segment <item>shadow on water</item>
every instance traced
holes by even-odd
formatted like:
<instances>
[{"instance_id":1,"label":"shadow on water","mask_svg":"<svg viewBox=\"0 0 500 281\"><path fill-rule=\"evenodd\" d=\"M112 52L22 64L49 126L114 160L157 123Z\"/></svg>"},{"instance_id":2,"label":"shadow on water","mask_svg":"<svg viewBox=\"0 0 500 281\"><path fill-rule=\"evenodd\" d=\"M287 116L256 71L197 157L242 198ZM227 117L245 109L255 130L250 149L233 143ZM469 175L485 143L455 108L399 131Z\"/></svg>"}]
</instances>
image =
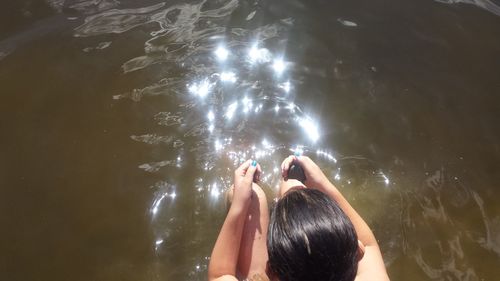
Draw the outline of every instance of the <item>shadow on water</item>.
<instances>
[{"instance_id":1,"label":"shadow on water","mask_svg":"<svg viewBox=\"0 0 500 281\"><path fill-rule=\"evenodd\" d=\"M225 214L224 191L230 186L233 169L244 159L257 159L264 169L263 185L272 200L279 180L279 165L285 156L298 150L312 157L372 226L381 246L392 280L495 280L500 252L500 211L494 199L498 196L500 143L497 70L500 50L498 4L493 1L363 1L355 2L243 1L66 1L20 1L4 8L13 11L0 35L0 87L3 97L0 120L4 133L1 143L6 153L1 162L3 246L0 279L101 280L205 280L210 252Z\"/></svg>"}]
</instances>

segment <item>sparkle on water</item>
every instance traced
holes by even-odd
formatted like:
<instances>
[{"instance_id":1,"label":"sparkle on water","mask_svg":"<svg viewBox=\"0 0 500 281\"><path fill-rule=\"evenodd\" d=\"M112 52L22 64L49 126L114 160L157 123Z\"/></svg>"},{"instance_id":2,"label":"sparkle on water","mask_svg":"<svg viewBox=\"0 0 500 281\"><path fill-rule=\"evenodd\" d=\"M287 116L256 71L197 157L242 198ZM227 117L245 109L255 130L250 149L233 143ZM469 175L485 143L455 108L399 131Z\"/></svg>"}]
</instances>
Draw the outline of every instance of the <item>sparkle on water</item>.
<instances>
[{"instance_id":1,"label":"sparkle on water","mask_svg":"<svg viewBox=\"0 0 500 281\"><path fill-rule=\"evenodd\" d=\"M284 71L286 67L285 63L282 58L276 58L278 59L274 59L272 66L273 69L277 75L281 75Z\"/></svg>"},{"instance_id":2,"label":"sparkle on water","mask_svg":"<svg viewBox=\"0 0 500 281\"><path fill-rule=\"evenodd\" d=\"M238 102L236 101L234 102L228 106L226 111L225 116L228 120L232 119L232 116L233 118L235 112L238 107Z\"/></svg>"},{"instance_id":3,"label":"sparkle on water","mask_svg":"<svg viewBox=\"0 0 500 281\"><path fill-rule=\"evenodd\" d=\"M314 142L318 141L320 137L319 132L319 130L317 124L308 117L304 117L299 119L299 123L300 125L304 130L307 136Z\"/></svg>"},{"instance_id":4,"label":"sparkle on water","mask_svg":"<svg viewBox=\"0 0 500 281\"><path fill-rule=\"evenodd\" d=\"M208 95L209 94L212 87L212 85L210 82L207 78L204 79L196 83L189 85L189 92L198 96L202 98Z\"/></svg>"},{"instance_id":5,"label":"sparkle on water","mask_svg":"<svg viewBox=\"0 0 500 281\"><path fill-rule=\"evenodd\" d=\"M223 82L228 82L235 83L237 80L237 78L234 72L222 72L220 75L220 80Z\"/></svg>"},{"instance_id":6,"label":"sparkle on water","mask_svg":"<svg viewBox=\"0 0 500 281\"><path fill-rule=\"evenodd\" d=\"M283 56L273 56L270 51L255 44L248 51L248 57L243 59L251 64L241 64L248 69L243 69L240 77L232 70L227 70L230 65L229 57L234 52L221 44L212 52L217 60L224 63L214 66L222 70L202 74L205 76L197 74L195 80L187 86L187 90L190 94L205 100L199 103L195 102L194 106L199 106L206 119L205 129L209 137L208 141L213 145L211 150L214 154L215 158L204 160L202 167L207 173L211 173L217 159L227 156L236 167L248 159L256 159L260 161L267 161L271 159L276 150L286 148L283 144L274 143L273 135L262 136L260 143L247 143L244 149L232 143L231 131L226 131L236 125L236 130L241 130L240 126L247 124L251 115L256 116L270 112L276 117L287 117L287 124L294 126L302 131L304 136L309 140L309 145L314 145L320 138L320 130L316 121L304 114L301 108L293 102L293 97L289 97L288 100L282 98L283 94L289 95L292 88L292 83L287 75L283 75L288 68ZM262 97L255 91L263 81L246 81L249 76L245 71L271 71L270 80L278 91L267 93ZM212 203L219 202L227 184L222 177L208 185L203 185L203 178L200 178L195 188L199 192L207 192ZM151 210L153 218L157 216L166 199L175 200L178 194L173 189L160 194L153 203ZM278 186L280 174L279 163L273 163L271 172L262 174L261 180L269 182L271 186ZM296 145L293 149L289 147L290 152L302 155L307 147L301 144ZM337 162L331 154L319 150L318 155L322 156L327 160ZM172 164L178 168L182 168L182 159L180 155ZM220 108L216 100L220 99L222 94L224 107ZM223 86L233 83L236 88ZM158 242L156 246L157 249L162 244ZM335 179L340 179L338 173ZM288 77L283 80L279 77ZM217 83L213 78L218 79Z\"/></svg>"},{"instance_id":7,"label":"sparkle on water","mask_svg":"<svg viewBox=\"0 0 500 281\"><path fill-rule=\"evenodd\" d=\"M218 198L220 194L220 191L218 187L217 183L213 183L211 188L210 193L213 198Z\"/></svg>"},{"instance_id":8,"label":"sparkle on water","mask_svg":"<svg viewBox=\"0 0 500 281\"><path fill-rule=\"evenodd\" d=\"M26 24L10 23L0 44L1 79L4 87L2 104L22 104L33 118L11 118L14 138L20 145L34 134L43 141L52 130L30 130L31 126L56 120L60 141L43 146L61 153L60 162L78 161L79 154L63 152L74 151L73 139L90 131L84 147L107 150L81 173L66 169L57 172L71 183L79 183L81 174L98 175L91 169L103 166L122 166L106 180L106 190L87 188L85 198L70 208L77 219L71 226L87 228L93 222L91 237L100 234L105 239L83 239L83 246L91 246L85 255L98 257L82 264L81 268L91 268L91 279L119 279L120 275L133 279L205 280L211 250L223 210L223 193L230 185L234 168L247 159L258 159L264 170L262 178L266 186L278 187L281 156L296 153L313 157L373 222L389 270L410 280L495 280L495 259L500 252L500 222L493 199L481 197L495 190L475 187L494 186L488 169L478 169L493 164L496 153L474 149L494 146L495 134L489 93L498 88L491 62L498 52L494 34L498 30L499 0L435 0L407 10L405 4L390 10L371 2L371 12L355 13L359 7L337 3L343 9L335 9L335 16L317 20L313 18L326 5L298 6L290 1L275 1L271 6L265 1L142 1L94 0L48 0L44 1L16 1L48 3L56 9L47 14L36 7L23 7L24 15L37 12ZM36 79L54 76L63 82L75 76L83 76L73 84L86 95L86 101L101 104L109 89L128 88L106 104L112 109L87 112L91 103L77 104L74 112L49 110L60 104L58 92L70 89L64 86L53 92ZM52 217L75 201L63 202L46 208L41 233L39 225L23 228L21 235L12 227L5 228L8 237L30 238L29 233L51 243L66 231L59 231ZM26 153L12 153L13 164L5 166L14 183L27 183L40 175L28 168L38 164ZM58 256L50 261L40 260L39 269L62 267L62 273L70 275L74 272L61 257L68 253L70 240L59 239ZM112 138L102 138L97 129L109 126L119 133L141 134L131 139L142 142L135 147L130 146L130 139ZM36 260L47 243L15 243L18 252L30 255L28 260ZM60 187L48 177L44 177L54 196L44 199L74 197L85 184L60 193ZM364 155L377 155L377 161L343 156L330 147L332 139L338 140L337 148ZM309 106L321 100L335 103L336 112L318 110L319 116ZM462 58L480 75L453 68ZM81 60L90 62L96 74L84 78ZM458 149L476 158L455 160L450 158ZM469 13L463 3L473 4L493 13L489 16L476 9ZM452 99L454 106L441 111L440 105L448 104L450 85L456 91ZM21 274L51 274L46 270L30 270L28 265ZM105 238L119 229L125 236L114 241ZM156 260L150 260L144 242L157 252ZM4 113L6 122L20 109L13 107ZM79 123L89 113L100 122ZM6 275L18 276L22 266L14 266ZM75 65L69 73L58 73L62 65ZM55 43L63 44L56 56L50 55ZM370 162L368 174L356 173L364 168L365 162ZM480 116L463 123L463 114ZM36 208L39 204L18 204L20 208ZM18 69L27 62L31 67L29 73ZM132 163L145 170L128 172ZM424 122L431 119L438 123L428 129ZM98 216L87 205L95 200ZM131 99L136 104L121 104L120 98ZM391 19L392 26L379 21L377 17ZM73 53L73 47L84 48L81 54ZM462 136L461 145L454 145L457 135ZM128 156L110 157L120 150ZM37 193L32 193L29 199L38 203ZM374 197L372 201L363 199L360 193ZM119 210L125 203L133 203L127 210ZM19 197L23 190L10 189ZM405 47L404 52L390 52L401 47ZM151 225L142 225L146 215ZM433 16L425 18L421 8ZM85 231L77 239L90 237ZM48 117L37 113L51 111ZM448 9L446 4L462 6ZM148 116L157 116L148 124ZM148 156L148 164L139 165ZM438 173L421 169L439 169ZM19 81L33 81L29 86ZM391 95L404 90L405 95ZM101 246L115 251L102 251ZM48 59L37 58L49 54Z\"/></svg>"},{"instance_id":9,"label":"sparkle on water","mask_svg":"<svg viewBox=\"0 0 500 281\"><path fill-rule=\"evenodd\" d=\"M210 110L207 115L208 120L212 122L213 120L214 122L215 117L214 112L211 110Z\"/></svg>"},{"instance_id":10,"label":"sparkle on water","mask_svg":"<svg viewBox=\"0 0 500 281\"><path fill-rule=\"evenodd\" d=\"M220 46L215 50L215 54L217 58L221 61L225 61L229 56L229 52L225 47L221 46Z\"/></svg>"},{"instance_id":11,"label":"sparkle on water","mask_svg":"<svg viewBox=\"0 0 500 281\"><path fill-rule=\"evenodd\" d=\"M248 58L250 62L250 63L254 64L255 63L265 63L270 61L271 60L271 56L270 51L264 48L259 48L257 44L255 44L249 49L248 54Z\"/></svg>"},{"instance_id":12,"label":"sparkle on water","mask_svg":"<svg viewBox=\"0 0 500 281\"><path fill-rule=\"evenodd\" d=\"M277 86L285 91L285 93L289 93L291 88L290 81L286 81L286 82L280 84Z\"/></svg>"}]
</instances>

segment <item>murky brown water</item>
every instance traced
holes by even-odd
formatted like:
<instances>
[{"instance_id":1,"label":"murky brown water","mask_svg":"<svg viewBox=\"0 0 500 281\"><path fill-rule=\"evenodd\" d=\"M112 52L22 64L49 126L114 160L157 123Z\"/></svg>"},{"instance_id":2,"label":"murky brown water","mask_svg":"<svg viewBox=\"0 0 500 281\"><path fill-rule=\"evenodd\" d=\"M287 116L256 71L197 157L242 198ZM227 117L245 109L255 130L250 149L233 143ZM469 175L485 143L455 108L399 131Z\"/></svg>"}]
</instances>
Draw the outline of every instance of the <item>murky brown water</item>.
<instances>
[{"instance_id":1,"label":"murky brown water","mask_svg":"<svg viewBox=\"0 0 500 281\"><path fill-rule=\"evenodd\" d=\"M2 129L0 171L0 280L205 280L208 258L224 215L223 190L230 185L232 170L241 159L257 158L265 170L264 186L272 196L278 179L277 166L288 153L299 148L318 162L371 225L381 245L390 276L394 280L498 280L500 260L500 128L500 4L497 0L457 1L245 1L241 0L197 1L123 1L113 0L76 1L12 1L1 4L0 31L0 124Z\"/></svg>"}]
</instances>

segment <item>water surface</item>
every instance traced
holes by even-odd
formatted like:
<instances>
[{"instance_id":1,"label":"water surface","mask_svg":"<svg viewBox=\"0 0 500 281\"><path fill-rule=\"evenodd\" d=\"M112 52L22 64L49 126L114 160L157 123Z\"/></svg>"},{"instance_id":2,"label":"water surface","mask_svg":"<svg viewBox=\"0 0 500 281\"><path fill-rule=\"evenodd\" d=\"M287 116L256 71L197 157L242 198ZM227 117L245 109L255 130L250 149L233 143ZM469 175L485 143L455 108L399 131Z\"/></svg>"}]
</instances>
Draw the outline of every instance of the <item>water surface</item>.
<instances>
[{"instance_id":1,"label":"water surface","mask_svg":"<svg viewBox=\"0 0 500 281\"><path fill-rule=\"evenodd\" d=\"M1 280L205 280L210 253L225 215L224 191L229 187L233 170L243 159L256 158L264 169L263 185L272 200L279 178L278 166L285 156L298 150L312 157L369 223L378 238L391 280L497 280L500 258L499 171L500 165L500 79L500 22L498 1L244 1L240 0L200 1L19 1L2 4L0 36L0 118L2 157L0 163L2 237L0 271Z\"/></svg>"}]
</instances>

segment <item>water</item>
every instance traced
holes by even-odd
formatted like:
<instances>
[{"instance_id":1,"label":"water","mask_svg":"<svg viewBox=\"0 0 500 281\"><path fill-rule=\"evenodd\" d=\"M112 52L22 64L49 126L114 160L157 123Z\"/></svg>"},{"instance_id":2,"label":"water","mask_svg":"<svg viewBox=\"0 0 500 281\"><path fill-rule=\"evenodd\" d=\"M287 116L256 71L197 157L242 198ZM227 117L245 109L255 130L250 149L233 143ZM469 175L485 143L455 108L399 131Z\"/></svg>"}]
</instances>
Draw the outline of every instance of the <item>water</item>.
<instances>
[{"instance_id":1,"label":"water","mask_svg":"<svg viewBox=\"0 0 500 281\"><path fill-rule=\"evenodd\" d=\"M56 1L2 2L0 22L0 119L2 156L0 161L1 205L1 238L0 280L205 280L209 256L225 214L223 193L231 181L232 170L242 159L256 158L265 170L263 185L271 198L275 192L280 160L297 149L314 158L370 224L379 240L391 280L496 280L500 270L500 208L497 204L500 162L499 104L500 24L498 1L227 1Z\"/></svg>"}]
</instances>

